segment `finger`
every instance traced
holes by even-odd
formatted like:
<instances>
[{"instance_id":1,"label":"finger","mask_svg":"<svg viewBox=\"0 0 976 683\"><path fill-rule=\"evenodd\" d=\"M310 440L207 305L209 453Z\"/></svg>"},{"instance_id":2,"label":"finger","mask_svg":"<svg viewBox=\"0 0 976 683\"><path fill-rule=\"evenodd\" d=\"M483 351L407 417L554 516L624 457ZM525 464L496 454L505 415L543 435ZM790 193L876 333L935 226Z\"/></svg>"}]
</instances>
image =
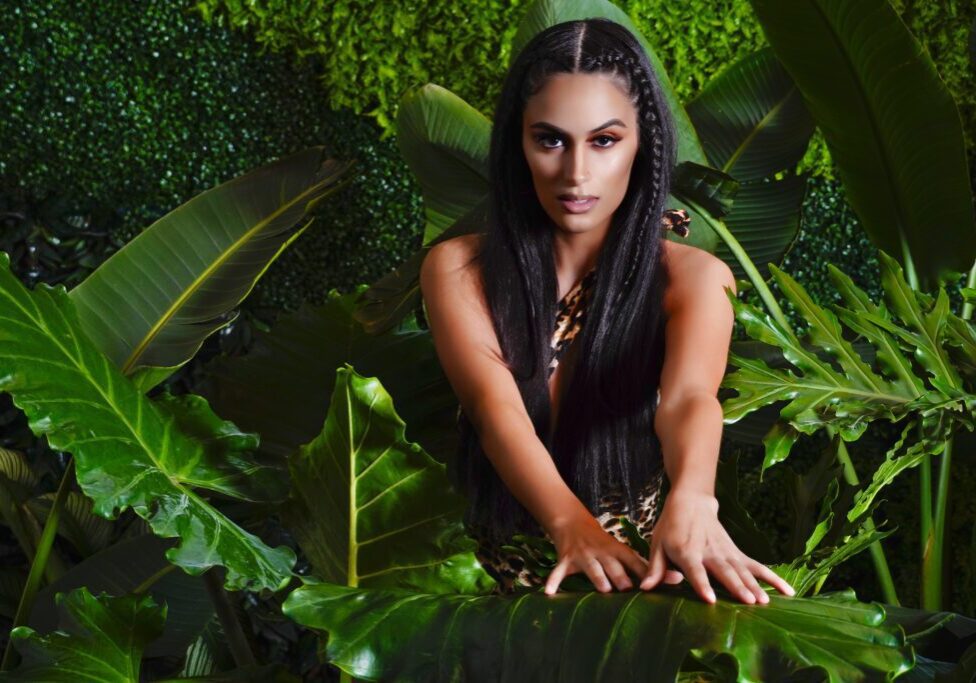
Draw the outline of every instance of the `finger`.
<instances>
[{"instance_id":1,"label":"finger","mask_svg":"<svg viewBox=\"0 0 976 683\"><path fill-rule=\"evenodd\" d=\"M641 590L651 590L657 585L665 573L667 560L663 548L659 545L652 544L650 551L647 572L640 584Z\"/></svg>"},{"instance_id":2,"label":"finger","mask_svg":"<svg viewBox=\"0 0 976 683\"><path fill-rule=\"evenodd\" d=\"M791 585L784 579L763 564L749 557L747 564L754 575L776 588L785 595L791 596L795 596L795 591Z\"/></svg>"},{"instance_id":3,"label":"finger","mask_svg":"<svg viewBox=\"0 0 976 683\"><path fill-rule=\"evenodd\" d=\"M684 579L684 575L679 571L672 569L668 569L665 574L663 582L671 585L675 585L681 583Z\"/></svg>"},{"instance_id":4,"label":"finger","mask_svg":"<svg viewBox=\"0 0 976 683\"><path fill-rule=\"evenodd\" d=\"M769 597L756 580L755 576L750 572L745 562L741 560L733 561L733 567L737 572L746 589L750 591L755 598L756 603L761 604L767 604L769 601Z\"/></svg>"},{"instance_id":5,"label":"finger","mask_svg":"<svg viewBox=\"0 0 976 683\"><path fill-rule=\"evenodd\" d=\"M557 563L557 564L549 575L545 585L544 592L548 595L555 593L559 585L565 576L568 568L568 558L564 558Z\"/></svg>"},{"instance_id":6,"label":"finger","mask_svg":"<svg viewBox=\"0 0 976 683\"><path fill-rule=\"evenodd\" d=\"M583 561L583 566L584 570L591 582L599 592L608 592L612 590L611 584L604 571L603 565L595 557L591 557Z\"/></svg>"},{"instance_id":7,"label":"finger","mask_svg":"<svg viewBox=\"0 0 976 683\"><path fill-rule=\"evenodd\" d=\"M715 603L717 599L715 594L709 582L706 570L701 560L697 559L685 561L683 567L685 575L694 589L699 593L706 602Z\"/></svg>"},{"instance_id":8,"label":"finger","mask_svg":"<svg viewBox=\"0 0 976 683\"><path fill-rule=\"evenodd\" d=\"M711 570L726 588L735 596L743 602L750 604L755 603L756 598L751 591L746 588L732 564L723 558L713 558L706 559Z\"/></svg>"},{"instance_id":9,"label":"finger","mask_svg":"<svg viewBox=\"0 0 976 683\"><path fill-rule=\"evenodd\" d=\"M625 566L639 581L646 575L648 568L648 564L647 560L634 551L625 551L619 558Z\"/></svg>"},{"instance_id":10,"label":"finger","mask_svg":"<svg viewBox=\"0 0 976 683\"><path fill-rule=\"evenodd\" d=\"M602 564L605 572L616 588L620 591L630 590L633 585L624 567L619 560L611 556L603 559Z\"/></svg>"}]
</instances>

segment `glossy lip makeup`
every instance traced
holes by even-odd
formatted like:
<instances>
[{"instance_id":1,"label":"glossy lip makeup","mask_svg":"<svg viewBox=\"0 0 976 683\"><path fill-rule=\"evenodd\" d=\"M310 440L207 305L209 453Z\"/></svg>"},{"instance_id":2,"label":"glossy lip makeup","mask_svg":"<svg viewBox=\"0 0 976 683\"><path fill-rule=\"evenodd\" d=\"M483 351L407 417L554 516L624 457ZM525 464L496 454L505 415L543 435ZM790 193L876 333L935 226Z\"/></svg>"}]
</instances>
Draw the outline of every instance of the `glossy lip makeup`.
<instances>
[{"instance_id":1,"label":"glossy lip makeup","mask_svg":"<svg viewBox=\"0 0 976 683\"><path fill-rule=\"evenodd\" d=\"M580 202L570 200L562 199L559 200L566 212L575 214L588 212L597 202L599 198L593 197Z\"/></svg>"}]
</instances>

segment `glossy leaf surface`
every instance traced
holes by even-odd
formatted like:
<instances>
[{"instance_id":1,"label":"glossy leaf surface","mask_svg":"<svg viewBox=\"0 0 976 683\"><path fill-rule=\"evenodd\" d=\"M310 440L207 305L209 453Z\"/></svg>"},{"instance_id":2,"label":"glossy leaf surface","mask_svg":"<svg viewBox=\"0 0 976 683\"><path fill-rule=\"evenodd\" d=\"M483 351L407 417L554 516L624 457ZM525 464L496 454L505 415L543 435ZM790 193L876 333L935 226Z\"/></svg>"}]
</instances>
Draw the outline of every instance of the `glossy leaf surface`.
<instances>
[{"instance_id":1,"label":"glossy leaf surface","mask_svg":"<svg viewBox=\"0 0 976 683\"><path fill-rule=\"evenodd\" d=\"M466 536L460 519L467 501L450 488L445 466L435 461L418 445L405 440L404 423L395 412L392 399L376 378L362 377L347 364L338 370L328 416L320 435L289 458L293 485L293 501L284 517L321 578L343 585L377 587L406 587L433 592L474 592L488 590L493 583L473 556L474 542Z\"/></svg>"},{"instance_id":2,"label":"glossy leaf surface","mask_svg":"<svg viewBox=\"0 0 976 683\"><path fill-rule=\"evenodd\" d=\"M180 537L182 543L168 552L167 557L190 573L197 574L216 564L227 567L227 588L278 588L288 581L295 555L287 548L271 549L215 509L196 489L205 489L245 500L261 498L262 470L242 454L206 449L204 443L186 435L178 426L174 417L145 397L83 333L74 308L63 287L52 288L42 284L32 292L23 287L10 272L8 255L0 253L0 389L11 394L15 405L25 412L33 433L46 436L52 448L74 454L78 482L85 494L93 499L95 513L111 519L129 506L150 524L157 536Z\"/></svg>"},{"instance_id":3,"label":"glossy leaf surface","mask_svg":"<svg viewBox=\"0 0 976 683\"><path fill-rule=\"evenodd\" d=\"M550 681L592 683L598 681L672 681L689 655L708 662L722 655L734 658L738 671L733 681L781 681L801 671L834 682L885 680L887 675L908 670L915 660L900 628L883 626L884 610L880 605L858 602L851 591L808 598L789 598L772 595L768 605L746 605L721 598L713 606L703 602L687 587L662 586L654 591L559 593L549 597L539 592L500 596L431 595L406 591L363 589L309 582L288 596L282 610L297 622L328 633L323 652L328 659L353 676L373 680L420 681Z\"/></svg>"}]
</instances>

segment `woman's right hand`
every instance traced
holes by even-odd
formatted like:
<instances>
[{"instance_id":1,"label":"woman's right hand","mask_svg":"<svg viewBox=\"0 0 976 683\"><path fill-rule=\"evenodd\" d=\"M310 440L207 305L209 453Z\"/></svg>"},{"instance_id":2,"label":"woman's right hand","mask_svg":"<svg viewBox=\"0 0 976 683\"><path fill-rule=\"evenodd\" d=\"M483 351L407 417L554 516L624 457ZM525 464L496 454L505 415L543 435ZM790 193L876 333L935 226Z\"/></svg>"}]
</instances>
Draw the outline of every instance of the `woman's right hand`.
<instances>
[{"instance_id":1,"label":"woman's right hand","mask_svg":"<svg viewBox=\"0 0 976 683\"><path fill-rule=\"evenodd\" d=\"M565 576L583 571L598 591L607 593L614 587L621 591L629 590L635 585L627 572L628 568L639 580L647 573L648 561L602 528L600 523L586 510L576 514L566 521L554 525L548 532L557 550L558 562L547 578L544 590L547 595L555 593Z\"/></svg>"}]
</instances>

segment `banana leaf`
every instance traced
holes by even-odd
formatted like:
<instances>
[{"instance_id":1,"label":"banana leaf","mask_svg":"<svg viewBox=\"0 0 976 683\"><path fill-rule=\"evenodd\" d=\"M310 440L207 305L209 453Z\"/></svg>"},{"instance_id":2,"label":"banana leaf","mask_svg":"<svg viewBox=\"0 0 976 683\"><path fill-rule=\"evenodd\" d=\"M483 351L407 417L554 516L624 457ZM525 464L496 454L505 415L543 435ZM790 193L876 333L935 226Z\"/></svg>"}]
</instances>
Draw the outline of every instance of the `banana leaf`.
<instances>
[{"instance_id":1,"label":"banana leaf","mask_svg":"<svg viewBox=\"0 0 976 683\"><path fill-rule=\"evenodd\" d=\"M793 171L804 154L815 127L795 85L769 48L764 48L739 60L708 81L701 93L686 104L687 112L695 127L710 165L739 181L732 210L722 219L764 277L768 277L765 263L779 263L799 234L801 205L806 188L806 176L782 175ZM738 278L747 278L746 272L723 240L713 252L730 265Z\"/></svg>"},{"instance_id":2,"label":"banana leaf","mask_svg":"<svg viewBox=\"0 0 976 683\"><path fill-rule=\"evenodd\" d=\"M968 272L976 255L976 225L960 113L928 52L910 32L888 0L795 0L751 0L751 5L775 54L795 83L826 142L845 187L845 194L873 243L883 251L903 257L909 252L923 288L934 288L946 270ZM939 226L939 239L932 239L932 226Z\"/></svg>"},{"instance_id":3,"label":"banana leaf","mask_svg":"<svg viewBox=\"0 0 976 683\"><path fill-rule=\"evenodd\" d=\"M86 336L65 288L40 285L30 292L10 272L8 255L0 252L0 390L10 393L15 405L25 412L34 435L45 436L52 448L74 454L78 482L83 492L93 500L95 513L110 519L129 506L161 537L180 537L182 544L167 551L167 557L190 574L198 574L215 565L225 566L227 588L277 589L288 582L295 557L289 548L271 549L215 509L196 489L203 489L244 500L263 500L263 488L273 482L274 472L256 465L246 453L206 448L205 443L183 433L170 411L149 400Z\"/></svg>"},{"instance_id":4,"label":"banana leaf","mask_svg":"<svg viewBox=\"0 0 976 683\"><path fill-rule=\"evenodd\" d=\"M235 307L245 298L273 261L312 224L305 219L321 200L344 185L351 164L325 157L324 147L313 147L266 165L205 192L162 217L102 264L70 293L85 332L123 373L132 377L144 392L154 386L194 356L207 337L236 318Z\"/></svg>"},{"instance_id":5,"label":"banana leaf","mask_svg":"<svg viewBox=\"0 0 976 683\"><path fill-rule=\"evenodd\" d=\"M422 245L427 246L459 218L470 211L482 201L487 191L488 175L488 158L491 123L486 117L446 88L429 83L404 94L397 115L398 144L402 155L419 182L424 198L425 226Z\"/></svg>"},{"instance_id":6,"label":"banana leaf","mask_svg":"<svg viewBox=\"0 0 976 683\"><path fill-rule=\"evenodd\" d=\"M901 626L886 626L883 605L858 602L852 590L806 598L772 597L767 605L746 605L722 596L713 606L699 600L690 587L662 586L654 591L561 593L549 597L538 591L503 596L435 595L403 590L354 588L306 580L305 585L292 592L282 605L285 615L328 636L321 641L321 656L352 676L368 680L413 681L582 681L674 681L686 660L707 665L724 680L749 681L800 680L885 681L911 668L915 659Z\"/></svg>"},{"instance_id":7,"label":"banana leaf","mask_svg":"<svg viewBox=\"0 0 976 683\"><path fill-rule=\"evenodd\" d=\"M473 556L474 541L467 537L460 519L467 501L450 489L445 466L433 460L420 446L405 439L405 425L394 410L392 399L377 379L361 377L348 363L336 371L335 387L321 434L289 458L293 486L291 504L282 509L284 518L320 577L350 586L387 587L408 587L429 592L484 592L494 584Z\"/></svg>"}]
</instances>

